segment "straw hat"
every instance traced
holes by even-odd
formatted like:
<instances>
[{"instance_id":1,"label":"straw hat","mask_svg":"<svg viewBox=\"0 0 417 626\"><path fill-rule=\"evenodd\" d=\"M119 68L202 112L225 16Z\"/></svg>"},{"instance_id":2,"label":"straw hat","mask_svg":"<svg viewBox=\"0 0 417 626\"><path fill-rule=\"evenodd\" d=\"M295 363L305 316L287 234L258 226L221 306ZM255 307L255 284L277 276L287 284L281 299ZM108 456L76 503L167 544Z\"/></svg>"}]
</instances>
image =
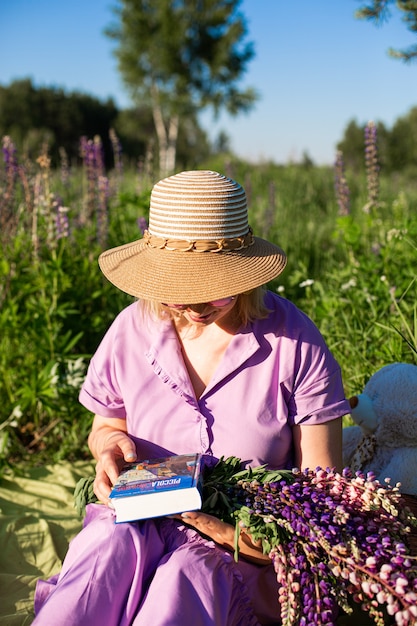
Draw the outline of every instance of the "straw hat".
<instances>
[{"instance_id":1,"label":"straw hat","mask_svg":"<svg viewBox=\"0 0 417 626\"><path fill-rule=\"evenodd\" d=\"M150 201L149 228L142 239L111 249L101 254L99 261L100 268L107 279L124 292L134 296L160 302L179 303L199 303L239 294L266 283L280 274L286 265L286 255L279 247L265 240L253 236L248 221L245 191L238 183L216 172L210 171L186 171L159 181L153 188Z\"/></svg>"}]
</instances>

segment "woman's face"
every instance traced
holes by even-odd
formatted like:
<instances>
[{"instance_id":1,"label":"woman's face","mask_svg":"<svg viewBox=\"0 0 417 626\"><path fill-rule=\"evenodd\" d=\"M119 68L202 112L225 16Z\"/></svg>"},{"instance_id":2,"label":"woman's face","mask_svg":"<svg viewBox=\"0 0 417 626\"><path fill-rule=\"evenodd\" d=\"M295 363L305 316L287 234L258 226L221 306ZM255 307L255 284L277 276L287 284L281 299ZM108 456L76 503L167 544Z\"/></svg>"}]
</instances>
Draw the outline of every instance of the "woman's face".
<instances>
[{"instance_id":1,"label":"woman's face","mask_svg":"<svg viewBox=\"0 0 417 626\"><path fill-rule=\"evenodd\" d=\"M184 311L182 315L190 324L199 325L208 325L212 323L226 322L228 319L236 303L236 300L232 300L228 305L220 308L216 307L209 303L195 304L191 305Z\"/></svg>"},{"instance_id":2,"label":"woman's face","mask_svg":"<svg viewBox=\"0 0 417 626\"><path fill-rule=\"evenodd\" d=\"M232 297L221 300L212 302L183 305L173 305L167 304L168 307L181 311L181 315L182 319L189 323L198 327L207 326L213 323L220 323L220 325L227 323L232 316L232 312L236 304L236 297Z\"/></svg>"}]
</instances>

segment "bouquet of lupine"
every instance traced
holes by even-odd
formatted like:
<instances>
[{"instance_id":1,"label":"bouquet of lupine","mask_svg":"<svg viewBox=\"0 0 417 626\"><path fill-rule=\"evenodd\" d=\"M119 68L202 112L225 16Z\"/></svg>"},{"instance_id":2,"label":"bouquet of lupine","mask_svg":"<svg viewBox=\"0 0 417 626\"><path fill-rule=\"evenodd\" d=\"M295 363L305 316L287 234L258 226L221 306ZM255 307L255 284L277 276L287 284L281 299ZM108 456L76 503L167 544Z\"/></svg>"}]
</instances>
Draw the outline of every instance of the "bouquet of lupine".
<instances>
[{"instance_id":1,"label":"bouquet of lupine","mask_svg":"<svg viewBox=\"0 0 417 626\"><path fill-rule=\"evenodd\" d=\"M341 474L331 470L268 470L265 466L243 469L237 457L221 458L214 467L206 467L203 476L203 511L236 526L236 558L239 532L242 527L255 540L261 540L263 552L272 558L279 585L280 620L283 626L332 626L338 623L339 606L346 614L352 613L352 604L358 603L378 626L393 622L398 626L417 626L417 555L412 555L409 545L412 527L417 525L417 519L405 505L398 487L383 486L372 474L353 473L346 468ZM95 500L92 486L93 478L79 480L75 493L75 504L81 514L86 503Z\"/></svg>"},{"instance_id":2,"label":"bouquet of lupine","mask_svg":"<svg viewBox=\"0 0 417 626\"><path fill-rule=\"evenodd\" d=\"M405 507L398 487L383 486L372 474L351 473L347 468L341 474L329 469L268 471L265 467L241 470L240 460L235 457L221 460L205 474L203 496L203 510L236 525L237 530L242 526L256 540L261 540L264 553L271 557L277 575L282 626L298 625L303 626L315 625L330 626L336 623L339 606L347 613L352 613L351 601L359 603L378 626L393 622L400 626L417 625L417 558L410 553L408 542L412 526L417 524L417 518Z\"/></svg>"}]
</instances>

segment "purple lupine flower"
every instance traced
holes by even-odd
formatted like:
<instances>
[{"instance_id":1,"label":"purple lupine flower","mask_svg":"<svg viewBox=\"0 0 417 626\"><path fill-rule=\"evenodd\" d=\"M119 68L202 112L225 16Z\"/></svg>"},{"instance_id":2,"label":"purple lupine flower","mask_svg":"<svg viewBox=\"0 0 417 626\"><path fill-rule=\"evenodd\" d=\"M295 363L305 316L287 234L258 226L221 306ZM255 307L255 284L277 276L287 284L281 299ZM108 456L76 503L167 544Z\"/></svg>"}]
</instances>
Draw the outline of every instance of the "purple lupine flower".
<instances>
[{"instance_id":1,"label":"purple lupine flower","mask_svg":"<svg viewBox=\"0 0 417 626\"><path fill-rule=\"evenodd\" d=\"M6 172L7 177L11 175L15 178L17 177L18 169L17 153L16 148L10 136L4 136L2 149Z\"/></svg>"},{"instance_id":2,"label":"purple lupine flower","mask_svg":"<svg viewBox=\"0 0 417 626\"><path fill-rule=\"evenodd\" d=\"M96 147L93 141L83 136L80 140L80 152L83 162L86 179L86 196L84 200L84 214L81 218L81 224L93 218L96 206L96 185L97 175L96 160L97 152Z\"/></svg>"},{"instance_id":3,"label":"purple lupine flower","mask_svg":"<svg viewBox=\"0 0 417 626\"><path fill-rule=\"evenodd\" d=\"M88 181L95 180L96 176L95 170L96 160L96 152L94 142L90 140L83 136L80 140L80 152L86 172Z\"/></svg>"},{"instance_id":4,"label":"purple lupine flower","mask_svg":"<svg viewBox=\"0 0 417 626\"><path fill-rule=\"evenodd\" d=\"M336 199L339 209L338 214L341 216L349 215L350 211L350 193L345 174L345 168L343 154L341 151L337 151L336 155L336 159L334 167L334 181Z\"/></svg>"},{"instance_id":5,"label":"purple lupine flower","mask_svg":"<svg viewBox=\"0 0 417 626\"><path fill-rule=\"evenodd\" d=\"M10 233L10 231L17 222L16 216L14 214L14 199L15 187L18 176L19 168L16 149L12 139L8 136L3 137L2 148L5 167L5 187L0 195L0 234Z\"/></svg>"},{"instance_id":6,"label":"purple lupine flower","mask_svg":"<svg viewBox=\"0 0 417 626\"><path fill-rule=\"evenodd\" d=\"M122 148L121 143L114 129L112 127L109 132L109 136L110 138L113 151L114 165L115 169L117 173L117 178L120 179L122 174L123 167L122 158Z\"/></svg>"},{"instance_id":7,"label":"purple lupine flower","mask_svg":"<svg viewBox=\"0 0 417 626\"><path fill-rule=\"evenodd\" d=\"M81 136L80 139L80 155L83 161L84 161L86 155L88 139L84 136Z\"/></svg>"},{"instance_id":8,"label":"purple lupine flower","mask_svg":"<svg viewBox=\"0 0 417 626\"><path fill-rule=\"evenodd\" d=\"M142 216L137 219L138 228L139 228L143 236L145 232L148 228L148 224L146 218Z\"/></svg>"},{"instance_id":9,"label":"purple lupine flower","mask_svg":"<svg viewBox=\"0 0 417 626\"><path fill-rule=\"evenodd\" d=\"M378 157L377 134L377 128L374 122L370 121L365 127L365 161L367 180L367 185L368 201L364 208L364 212L369 212L370 209L376 207L377 205L379 194L379 172Z\"/></svg>"},{"instance_id":10,"label":"purple lupine flower","mask_svg":"<svg viewBox=\"0 0 417 626\"><path fill-rule=\"evenodd\" d=\"M63 206L62 207L62 203L58 202L56 212L56 239L58 240L64 238L68 238L69 234L69 229L68 208Z\"/></svg>"},{"instance_id":11,"label":"purple lupine flower","mask_svg":"<svg viewBox=\"0 0 417 626\"><path fill-rule=\"evenodd\" d=\"M410 611L417 597L416 593L417 567L410 569L410 558L401 559L406 551L402 542L395 539L403 530L396 515L386 521L399 496L394 494L393 502L384 502L384 489L360 475L343 477L330 471L319 470L315 472L300 472L294 481L287 484L257 484L253 481L240 485L246 493L244 505L252 507L254 520L265 520L268 525L273 520L289 533L283 547L271 553L281 588L279 599L282 613L289 623L298 623L303 617L307 623L332 624L340 585L345 595L362 593L363 584L369 595L359 598L369 610L377 592L391 615L401 609L403 614ZM333 511L340 513L341 507L345 513L343 523L338 523ZM381 583L386 589L385 595L381 594ZM303 572L303 585L297 573ZM338 578L336 590L334 586L334 575ZM275 498L268 498L267 493L275 494ZM401 593L397 590L399 577ZM250 533L250 524L245 523Z\"/></svg>"},{"instance_id":12,"label":"purple lupine flower","mask_svg":"<svg viewBox=\"0 0 417 626\"><path fill-rule=\"evenodd\" d=\"M108 215L109 183L109 179L104 176L99 176L97 181L98 189L97 225L97 236L98 242L103 249L107 245L108 233L108 224L109 220Z\"/></svg>"},{"instance_id":13,"label":"purple lupine flower","mask_svg":"<svg viewBox=\"0 0 417 626\"><path fill-rule=\"evenodd\" d=\"M94 153L95 177L98 181L99 177L105 176L104 153L102 142L100 137L97 135L93 139Z\"/></svg>"},{"instance_id":14,"label":"purple lupine flower","mask_svg":"<svg viewBox=\"0 0 417 626\"><path fill-rule=\"evenodd\" d=\"M417 560L409 554L406 544L410 524L417 524L417 520L405 507L397 487L385 487L375 479L374 474L353 473L347 468L341 473L328 469L281 471L273 472L274 477L263 468L253 468L237 473L235 482L228 475L224 491L221 482L216 483L217 491L227 498L234 511L235 518L254 539L260 539L265 553L271 557L280 587L278 598L282 624L316 624L323 626L335 626L338 605L349 612L349 599L359 603L379 625L383 623L383 606L389 615L395 615L397 623L406 626L415 625L417 620ZM205 478L206 485L210 485L210 473ZM203 510L210 511L203 500ZM227 460L222 462L228 467Z\"/></svg>"}]
</instances>

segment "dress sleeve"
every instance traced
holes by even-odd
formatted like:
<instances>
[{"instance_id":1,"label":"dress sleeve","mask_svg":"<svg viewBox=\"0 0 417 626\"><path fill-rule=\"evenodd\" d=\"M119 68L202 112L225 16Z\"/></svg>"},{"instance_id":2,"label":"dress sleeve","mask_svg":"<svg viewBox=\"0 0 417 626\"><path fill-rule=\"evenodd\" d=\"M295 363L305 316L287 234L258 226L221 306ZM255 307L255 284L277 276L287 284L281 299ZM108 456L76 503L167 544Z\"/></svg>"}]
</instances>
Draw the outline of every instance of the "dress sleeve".
<instances>
[{"instance_id":1,"label":"dress sleeve","mask_svg":"<svg viewBox=\"0 0 417 626\"><path fill-rule=\"evenodd\" d=\"M350 407L343 390L340 369L337 368L329 372L323 377L316 378L310 385L307 381L298 387L291 399L290 422L293 424L320 424L343 416L350 412Z\"/></svg>"},{"instance_id":2,"label":"dress sleeve","mask_svg":"<svg viewBox=\"0 0 417 626\"><path fill-rule=\"evenodd\" d=\"M296 349L293 385L288 399L289 417L290 424L318 424L338 418L349 413L350 409L349 403L345 396L340 367L315 325L311 321L307 333L302 333Z\"/></svg>"}]
</instances>

